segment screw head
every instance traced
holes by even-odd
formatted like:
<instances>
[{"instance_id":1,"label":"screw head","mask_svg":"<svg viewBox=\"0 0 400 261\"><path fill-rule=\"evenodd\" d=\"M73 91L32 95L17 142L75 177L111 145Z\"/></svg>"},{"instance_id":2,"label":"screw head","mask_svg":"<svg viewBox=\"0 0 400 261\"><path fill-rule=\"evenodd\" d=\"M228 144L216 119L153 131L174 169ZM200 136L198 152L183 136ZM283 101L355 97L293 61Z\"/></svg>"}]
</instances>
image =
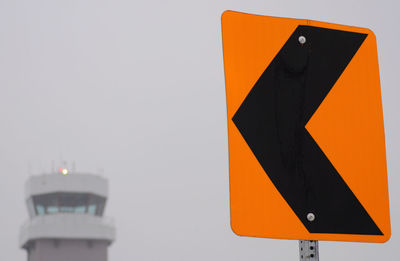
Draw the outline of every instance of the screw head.
<instances>
[{"instance_id":1,"label":"screw head","mask_svg":"<svg viewBox=\"0 0 400 261\"><path fill-rule=\"evenodd\" d=\"M306 43L306 39L305 36L299 36L298 40L301 45L302 43L302 45Z\"/></svg>"},{"instance_id":2,"label":"screw head","mask_svg":"<svg viewBox=\"0 0 400 261\"><path fill-rule=\"evenodd\" d=\"M312 222L313 221L315 220L315 215L312 213L308 213L307 216L308 221Z\"/></svg>"}]
</instances>

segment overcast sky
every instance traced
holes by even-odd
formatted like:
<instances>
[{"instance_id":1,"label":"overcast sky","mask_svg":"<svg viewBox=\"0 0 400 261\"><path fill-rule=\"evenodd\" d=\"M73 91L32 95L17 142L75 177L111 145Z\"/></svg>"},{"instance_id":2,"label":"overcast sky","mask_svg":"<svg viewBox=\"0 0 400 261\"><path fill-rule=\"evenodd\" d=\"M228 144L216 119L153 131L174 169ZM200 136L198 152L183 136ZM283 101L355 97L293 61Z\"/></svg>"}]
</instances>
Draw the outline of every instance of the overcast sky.
<instances>
[{"instance_id":1,"label":"overcast sky","mask_svg":"<svg viewBox=\"0 0 400 261\"><path fill-rule=\"evenodd\" d=\"M24 198L24 183L30 175L50 171L52 160L76 161L77 170L104 174L110 181L110 196L105 214L116 218L117 240L110 248L109 261L154 260L298 260L298 241L238 237L231 230L229 223L229 183L225 88L223 68L220 16L226 9L266 15L310 19L371 28L377 36L385 122L392 228L392 238L385 244L320 242L320 261L353 260L374 260L400 261L400 189L400 145L399 97L400 39L399 1L345 0L323 1L213 0L191 1L75 0L0 0L0 118L1 122L0 151L0 260L15 261L26 260L26 252L18 248L18 236L20 225L28 218Z\"/></svg>"}]
</instances>

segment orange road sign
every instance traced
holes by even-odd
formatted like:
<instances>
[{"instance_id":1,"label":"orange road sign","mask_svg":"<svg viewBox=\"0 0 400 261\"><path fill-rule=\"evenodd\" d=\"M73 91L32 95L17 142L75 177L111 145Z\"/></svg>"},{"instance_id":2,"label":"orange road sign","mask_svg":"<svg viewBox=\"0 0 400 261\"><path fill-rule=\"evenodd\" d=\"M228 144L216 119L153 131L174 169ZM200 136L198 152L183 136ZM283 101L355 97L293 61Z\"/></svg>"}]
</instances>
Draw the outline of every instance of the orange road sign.
<instances>
[{"instance_id":1,"label":"orange road sign","mask_svg":"<svg viewBox=\"0 0 400 261\"><path fill-rule=\"evenodd\" d=\"M384 131L376 40L372 30L307 20L270 17L227 11L222 14L222 32L227 102L231 211L231 226L236 235L288 239L372 242L386 242L391 236Z\"/></svg>"}]
</instances>

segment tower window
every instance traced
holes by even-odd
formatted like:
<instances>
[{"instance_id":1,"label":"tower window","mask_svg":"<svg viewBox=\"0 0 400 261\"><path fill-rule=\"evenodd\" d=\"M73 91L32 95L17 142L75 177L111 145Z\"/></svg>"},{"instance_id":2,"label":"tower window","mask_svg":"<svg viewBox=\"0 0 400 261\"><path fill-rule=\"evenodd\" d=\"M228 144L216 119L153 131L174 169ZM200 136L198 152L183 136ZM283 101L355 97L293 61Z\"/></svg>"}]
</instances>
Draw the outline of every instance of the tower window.
<instances>
[{"instance_id":1,"label":"tower window","mask_svg":"<svg viewBox=\"0 0 400 261\"><path fill-rule=\"evenodd\" d=\"M37 215L41 215L45 214L45 209L43 205L38 204L37 206L36 204L36 209Z\"/></svg>"},{"instance_id":2,"label":"tower window","mask_svg":"<svg viewBox=\"0 0 400 261\"><path fill-rule=\"evenodd\" d=\"M87 193L49 193L45 194L33 196L33 203L35 207L35 214L40 215L60 213L87 213L93 215L101 216L103 213L105 202L105 198L103 197Z\"/></svg>"}]
</instances>

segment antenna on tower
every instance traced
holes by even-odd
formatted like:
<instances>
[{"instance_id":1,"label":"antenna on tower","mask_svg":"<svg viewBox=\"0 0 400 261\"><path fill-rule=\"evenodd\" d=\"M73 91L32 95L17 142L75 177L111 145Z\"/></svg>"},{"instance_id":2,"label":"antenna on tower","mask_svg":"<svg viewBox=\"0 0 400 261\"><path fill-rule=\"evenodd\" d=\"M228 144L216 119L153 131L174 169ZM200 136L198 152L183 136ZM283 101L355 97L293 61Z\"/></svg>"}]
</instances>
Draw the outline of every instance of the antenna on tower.
<instances>
[{"instance_id":1,"label":"antenna on tower","mask_svg":"<svg viewBox=\"0 0 400 261\"><path fill-rule=\"evenodd\" d=\"M31 163L32 162L28 161L27 166L27 170L29 175L32 175L32 168Z\"/></svg>"},{"instance_id":2,"label":"antenna on tower","mask_svg":"<svg viewBox=\"0 0 400 261\"><path fill-rule=\"evenodd\" d=\"M40 161L40 170L41 174L44 174L45 172L45 166L46 164L42 161Z\"/></svg>"},{"instance_id":3,"label":"antenna on tower","mask_svg":"<svg viewBox=\"0 0 400 261\"><path fill-rule=\"evenodd\" d=\"M51 168L50 173L54 173L55 171L55 163L53 159L51 162Z\"/></svg>"}]
</instances>

